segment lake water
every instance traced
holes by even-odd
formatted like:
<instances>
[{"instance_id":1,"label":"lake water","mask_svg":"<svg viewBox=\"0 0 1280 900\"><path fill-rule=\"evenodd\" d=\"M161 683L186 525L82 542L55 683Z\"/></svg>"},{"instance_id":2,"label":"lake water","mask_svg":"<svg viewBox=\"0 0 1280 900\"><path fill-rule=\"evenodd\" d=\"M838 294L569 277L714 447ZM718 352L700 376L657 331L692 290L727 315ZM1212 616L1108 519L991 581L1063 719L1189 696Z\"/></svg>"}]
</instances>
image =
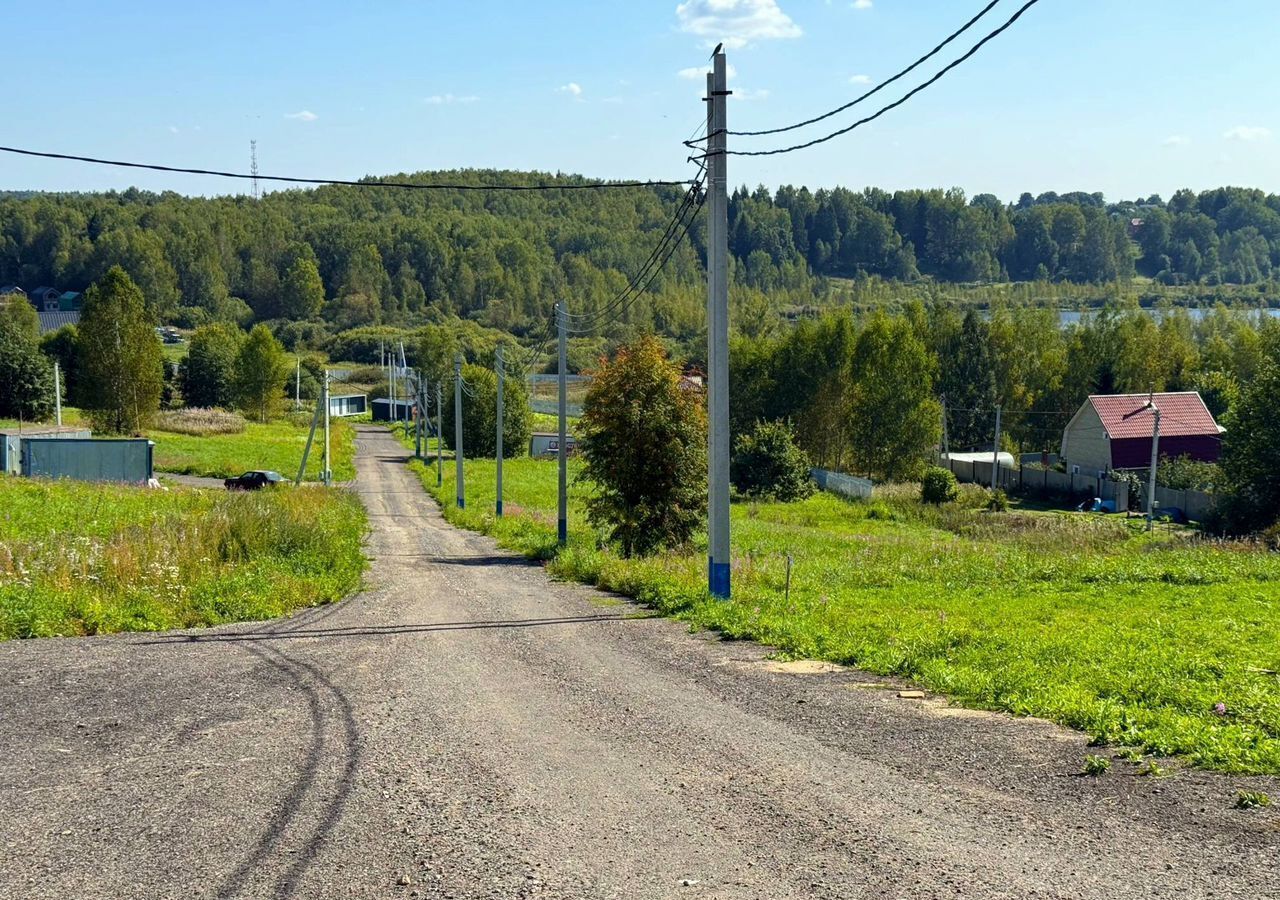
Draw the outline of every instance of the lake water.
<instances>
[{"instance_id":1,"label":"lake water","mask_svg":"<svg viewBox=\"0 0 1280 900\"><path fill-rule=\"evenodd\" d=\"M1077 310L1065 310L1058 310L1060 324L1064 327L1079 323L1084 314ZM1200 321L1210 310L1205 308L1193 307L1186 307L1185 310L1193 321ZM1272 318L1280 318L1280 309L1270 308L1264 311ZM1144 312L1158 318L1160 314L1160 310L1153 308L1143 308ZM1102 310L1095 310L1091 314L1096 315Z\"/></svg>"}]
</instances>

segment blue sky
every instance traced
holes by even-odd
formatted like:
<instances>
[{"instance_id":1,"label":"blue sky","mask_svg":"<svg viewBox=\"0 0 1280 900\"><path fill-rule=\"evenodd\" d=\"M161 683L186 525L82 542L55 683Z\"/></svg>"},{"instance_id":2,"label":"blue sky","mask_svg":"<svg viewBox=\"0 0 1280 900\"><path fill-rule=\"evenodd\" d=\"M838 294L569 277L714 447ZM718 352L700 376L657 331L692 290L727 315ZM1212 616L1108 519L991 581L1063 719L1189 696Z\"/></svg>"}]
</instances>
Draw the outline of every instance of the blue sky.
<instances>
[{"instance_id":1,"label":"blue sky","mask_svg":"<svg viewBox=\"0 0 1280 900\"><path fill-rule=\"evenodd\" d=\"M124 3L0 0L0 17L9 46L23 48L2 69L5 145L188 166L248 169L249 138L257 138L261 172L339 178L453 167L495 167L575 172L602 177L681 178L689 172L681 142L702 118L700 66L717 39L729 41L735 98L729 107L730 128L754 129L786 124L842 103L923 53L982 6L981 0L668 0L388 2ZM1042 0L1017 25L933 88L869 126L817 149L762 160L732 159L730 183L962 188L1013 199L1022 191L1103 190L1111 199L1236 183L1280 193L1280 60L1271 47L1280 30L1280 4L1263 0ZM70 190L142 187L203 194L236 190L223 182L191 176L164 176L2 156L0 188ZM1021 2L1004 0L982 24L1002 22ZM765 139L735 139L743 149L775 146ZM845 124L857 117L854 110L824 124Z\"/></svg>"}]
</instances>

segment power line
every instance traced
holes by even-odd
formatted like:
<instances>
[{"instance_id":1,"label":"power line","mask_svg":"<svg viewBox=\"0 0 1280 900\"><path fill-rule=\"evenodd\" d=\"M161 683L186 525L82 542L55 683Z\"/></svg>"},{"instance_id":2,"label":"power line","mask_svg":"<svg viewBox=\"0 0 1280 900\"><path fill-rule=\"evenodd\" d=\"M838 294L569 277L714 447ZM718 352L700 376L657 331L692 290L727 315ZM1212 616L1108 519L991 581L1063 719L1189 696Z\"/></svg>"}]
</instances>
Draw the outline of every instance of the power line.
<instances>
[{"instance_id":1,"label":"power line","mask_svg":"<svg viewBox=\"0 0 1280 900\"><path fill-rule=\"evenodd\" d=\"M599 190L606 189L658 187L683 187L691 183L687 180L607 181L561 184L507 185L485 185L458 183L422 183L376 180L356 180L329 178L309 178L290 176L276 176L184 167L105 159L76 155L37 151L0 145L2 152L32 157L81 162L99 165L149 170L162 172L211 176L234 179L322 185L341 185L359 187L379 187L415 190L503 191Z\"/></svg>"},{"instance_id":2,"label":"power line","mask_svg":"<svg viewBox=\"0 0 1280 900\"><path fill-rule=\"evenodd\" d=\"M917 94L936 83L951 71L974 56L981 48L1007 30L1026 12L1040 0L1029 0L1003 24L983 38L962 56L952 62L926 81L914 88L898 100L883 107L874 113L838 130L818 138L802 143L786 147L759 151L740 151L730 150L724 151L727 155L748 156L767 156L783 154L809 148L821 144L848 133L879 118L886 113L901 106Z\"/></svg>"},{"instance_id":3,"label":"power line","mask_svg":"<svg viewBox=\"0 0 1280 900\"><path fill-rule=\"evenodd\" d=\"M619 294L600 309L590 313L578 314L563 313L570 319L588 320L601 317L624 303L629 293L633 292L637 284L662 253L665 247L685 219L685 215L696 202L700 206L703 196L702 188L705 182L705 174L707 167L705 161L700 161L694 180L654 249L628 285Z\"/></svg>"},{"instance_id":4,"label":"power line","mask_svg":"<svg viewBox=\"0 0 1280 900\"><path fill-rule=\"evenodd\" d=\"M690 190L690 196L697 196L696 202L689 206L690 213L683 220L683 226L675 238L667 241L664 255L651 266L648 273L641 273L624 294L629 292L631 296L619 302L611 309L605 309L589 315L587 319L574 323L573 327L566 327L569 332L575 334L587 334L608 323L605 318L611 311L608 321L615 321L628 310L633 303L648 290L686 237L703 202L703 196L700 191Z\"/></svg>"},{"instance_id":5,"label":"power line","mask_svg":"<svg viewBox=\"0 0 1280 900\"><path fill-rule=\"evenodd\" d=\"M876 85L855 99L841 106L815 117L790 125L769 129L753 131L725 131L726 134L736 136L762 136L794 130L819 122L852 108L904 77L935 56L979 21L998 4L1001 0L993 0L957 30L953 32L931 50L897 73ZM690 144L698 142L701 138L685 143Z\"/></svg>"}]
</instances>

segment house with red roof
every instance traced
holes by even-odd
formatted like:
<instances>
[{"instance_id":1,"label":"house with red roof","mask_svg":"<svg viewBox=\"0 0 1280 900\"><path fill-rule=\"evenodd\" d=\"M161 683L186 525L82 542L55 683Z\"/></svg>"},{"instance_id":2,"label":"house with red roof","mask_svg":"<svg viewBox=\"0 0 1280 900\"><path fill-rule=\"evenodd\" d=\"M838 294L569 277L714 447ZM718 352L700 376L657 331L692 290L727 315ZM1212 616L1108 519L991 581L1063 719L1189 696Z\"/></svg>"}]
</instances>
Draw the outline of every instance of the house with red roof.
<instances>
[{"instance_id":1,"label":"house with red roof","mask_svg":"<svg viewBox=\"0 0 1280 900\"><path fill-rule=\"evenodd\" d=\"M1199 461L1215 462L1220 458L1222 428L1216 421L1196 391L1112 395L1091 395L1064 428L1061 456L1069 470L1095 474L1114 470L1147 468L1150 464L1156 408L1160 411L1158 452L1161 457L1176 458L1186 456Z\"/></svg>"}]
</instances>

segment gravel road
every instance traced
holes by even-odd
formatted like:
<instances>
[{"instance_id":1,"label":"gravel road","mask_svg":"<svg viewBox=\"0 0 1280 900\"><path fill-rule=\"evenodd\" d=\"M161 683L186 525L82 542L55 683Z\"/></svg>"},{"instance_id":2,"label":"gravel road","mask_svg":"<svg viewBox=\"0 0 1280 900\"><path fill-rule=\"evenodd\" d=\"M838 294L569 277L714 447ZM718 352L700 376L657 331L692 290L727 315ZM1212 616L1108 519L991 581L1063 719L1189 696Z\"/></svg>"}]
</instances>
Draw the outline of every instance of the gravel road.
<instances>
[{"instance_id":1,"label":"gravel road","mask_svg":"<svg viewBox=\"0 0 1280 900\"><path fill-rule=\"evenodd\" d=\"M851 670L773 664L762 647L717 641L588 589L549 582L543 571L447 525L404 466L405 452L384 431L359 429L356 484L372 515L370 589L346 602L281 621L183 633L0 643L0 898L296 897L301 898L1121 898L1280 897L1280 817L1272 810L1235 811L1231 802L1242 785L1280 794L1276 779L1229 779L1189 770L1156 780L1119 761L1102 778L1081 777L1085 740L1049 724L955 710L938 701L899 699L896 686Z\"/></svg>"}]
</instances>

